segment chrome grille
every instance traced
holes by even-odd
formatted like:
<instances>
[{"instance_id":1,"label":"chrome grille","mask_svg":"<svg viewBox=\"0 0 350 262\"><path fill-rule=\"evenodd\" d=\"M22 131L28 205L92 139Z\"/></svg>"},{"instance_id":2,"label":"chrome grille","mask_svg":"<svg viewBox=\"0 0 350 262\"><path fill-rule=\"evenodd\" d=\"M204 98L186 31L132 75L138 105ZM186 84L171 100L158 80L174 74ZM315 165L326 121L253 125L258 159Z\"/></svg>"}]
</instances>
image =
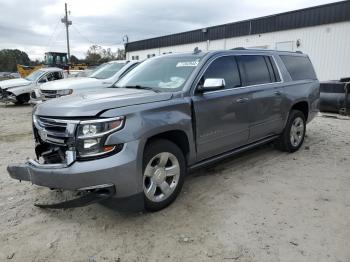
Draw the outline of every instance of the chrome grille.
<instances>
[{"instance_id":1,"label":"chrome grille","mask_svg":"<svg viewBox=\"0 0 350 262\"><path fill-rule=\"evenodd\" d=\"M38 116L34 116L33 118L35 126L41 139L45 142L61 145L65 145L68 137L74 137L75 128L79 122L78 120L66 120L49 118Z\"/></svg>"},{"instance_id":2,"label":"chrome grille","mask_svg":"<svg viewBox=\"0 0 350 262\"><path fill-rule=\"evenodd\" d=\"M43 98L48 99L56 98L60 96L58 95L56 90L41 90L41 94Z\"/></svg>"}]
</instances>

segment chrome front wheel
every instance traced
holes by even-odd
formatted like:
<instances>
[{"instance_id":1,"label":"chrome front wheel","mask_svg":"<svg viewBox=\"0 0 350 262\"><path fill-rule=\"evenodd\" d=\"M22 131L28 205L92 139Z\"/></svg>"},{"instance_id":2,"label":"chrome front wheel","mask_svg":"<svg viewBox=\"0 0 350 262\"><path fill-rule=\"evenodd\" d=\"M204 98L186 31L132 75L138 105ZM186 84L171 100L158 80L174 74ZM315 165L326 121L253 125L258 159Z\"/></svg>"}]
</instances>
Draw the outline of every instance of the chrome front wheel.
<instances>
[{"instance_id":1,"label":"chrome front wheel","mask_svg":"<svg viewBox=\"0 0 350 262\"><path fill-rule=\"evenodd\" d=\"M148 144L146 147L143 158L143 165L142 184L146 210L153 211L157 211L164 208L174 201L181 190L186 172L186 163L184 155L181 149L171 141L163 139L158 139Z\"/></svg>"},{"instance_id":2,"label":"chrome front wheel","mask_svg":"<svg viewBox=\"0 0 350 262\"><path fill-rule=\"evenodd\" d=\"M178 159L172 153L168 152L162 152L153 157L148 163L144 171L143 178L143 189L146 196L149 200L156 202L164 201L166 199L173 193L179 181L180 173L180 167Z\"/></svg>"}]
</instances>

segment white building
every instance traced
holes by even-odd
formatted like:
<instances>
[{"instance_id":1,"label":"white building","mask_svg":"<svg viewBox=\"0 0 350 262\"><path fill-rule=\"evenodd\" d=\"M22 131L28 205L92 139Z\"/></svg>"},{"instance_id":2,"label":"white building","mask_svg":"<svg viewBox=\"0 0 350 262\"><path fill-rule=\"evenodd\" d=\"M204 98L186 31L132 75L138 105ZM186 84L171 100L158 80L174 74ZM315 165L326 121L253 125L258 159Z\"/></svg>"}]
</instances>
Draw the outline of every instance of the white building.
<instances>
[{"instance_id":1,"label":"white building","mask_svg":"<svg viewBox=\"0 0 350 262\"><path fill-rule=\"evenodd\" d=\"M196 47L204 51L208 50L231 49L236 47L255 48L261 48L294 51L301 51L308 54L315 67L318 77L321 81L326 80L333 80L345 77L350 77L350 1L343 1L334 3L253 19L169 35L127 43L126 48L127 59L143 59L168 53L191 52Z\"/></svg>"}]
</instances>

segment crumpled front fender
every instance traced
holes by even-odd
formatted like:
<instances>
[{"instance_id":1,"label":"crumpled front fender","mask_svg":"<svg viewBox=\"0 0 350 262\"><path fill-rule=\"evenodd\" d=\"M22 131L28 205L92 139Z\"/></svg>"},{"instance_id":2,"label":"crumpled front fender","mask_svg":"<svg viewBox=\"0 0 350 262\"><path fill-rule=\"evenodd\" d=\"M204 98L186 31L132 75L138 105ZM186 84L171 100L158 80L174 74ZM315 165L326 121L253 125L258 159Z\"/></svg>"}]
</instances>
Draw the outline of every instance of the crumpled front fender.
<instances>
[{"instance_id":1,"label":"crumpled front fender","mask_svg":"<svg viewBox=\"0 0 350 262\"><path fill-rule=\"evenodd\" d=\"M26 93L29 93L34 89L32 85L24 85L26 86L11 87L6 89L6 91L15 95L16 96Z\"/></svg>"}]
</instances>

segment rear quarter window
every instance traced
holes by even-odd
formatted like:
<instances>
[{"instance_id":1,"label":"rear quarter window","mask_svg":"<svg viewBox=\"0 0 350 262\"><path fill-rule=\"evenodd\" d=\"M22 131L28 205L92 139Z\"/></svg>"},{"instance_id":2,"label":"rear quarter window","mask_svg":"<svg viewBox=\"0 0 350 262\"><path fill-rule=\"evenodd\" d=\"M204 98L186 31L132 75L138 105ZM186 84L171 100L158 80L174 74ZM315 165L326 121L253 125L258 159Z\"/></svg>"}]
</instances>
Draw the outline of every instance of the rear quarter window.
<instances>
[{"instance_id":1,"label":"rear quarter window","mask_svg":"<svg viewBox=\"0 0 350 262\"><path fill-rule=\"evenodd\" d=\"M303 56L281 55L280 56L288 71L293 81L302 80L315 80L318 78L317 77L314 70L310 60L307 56Z\"/></svg>"}]
</instances>

